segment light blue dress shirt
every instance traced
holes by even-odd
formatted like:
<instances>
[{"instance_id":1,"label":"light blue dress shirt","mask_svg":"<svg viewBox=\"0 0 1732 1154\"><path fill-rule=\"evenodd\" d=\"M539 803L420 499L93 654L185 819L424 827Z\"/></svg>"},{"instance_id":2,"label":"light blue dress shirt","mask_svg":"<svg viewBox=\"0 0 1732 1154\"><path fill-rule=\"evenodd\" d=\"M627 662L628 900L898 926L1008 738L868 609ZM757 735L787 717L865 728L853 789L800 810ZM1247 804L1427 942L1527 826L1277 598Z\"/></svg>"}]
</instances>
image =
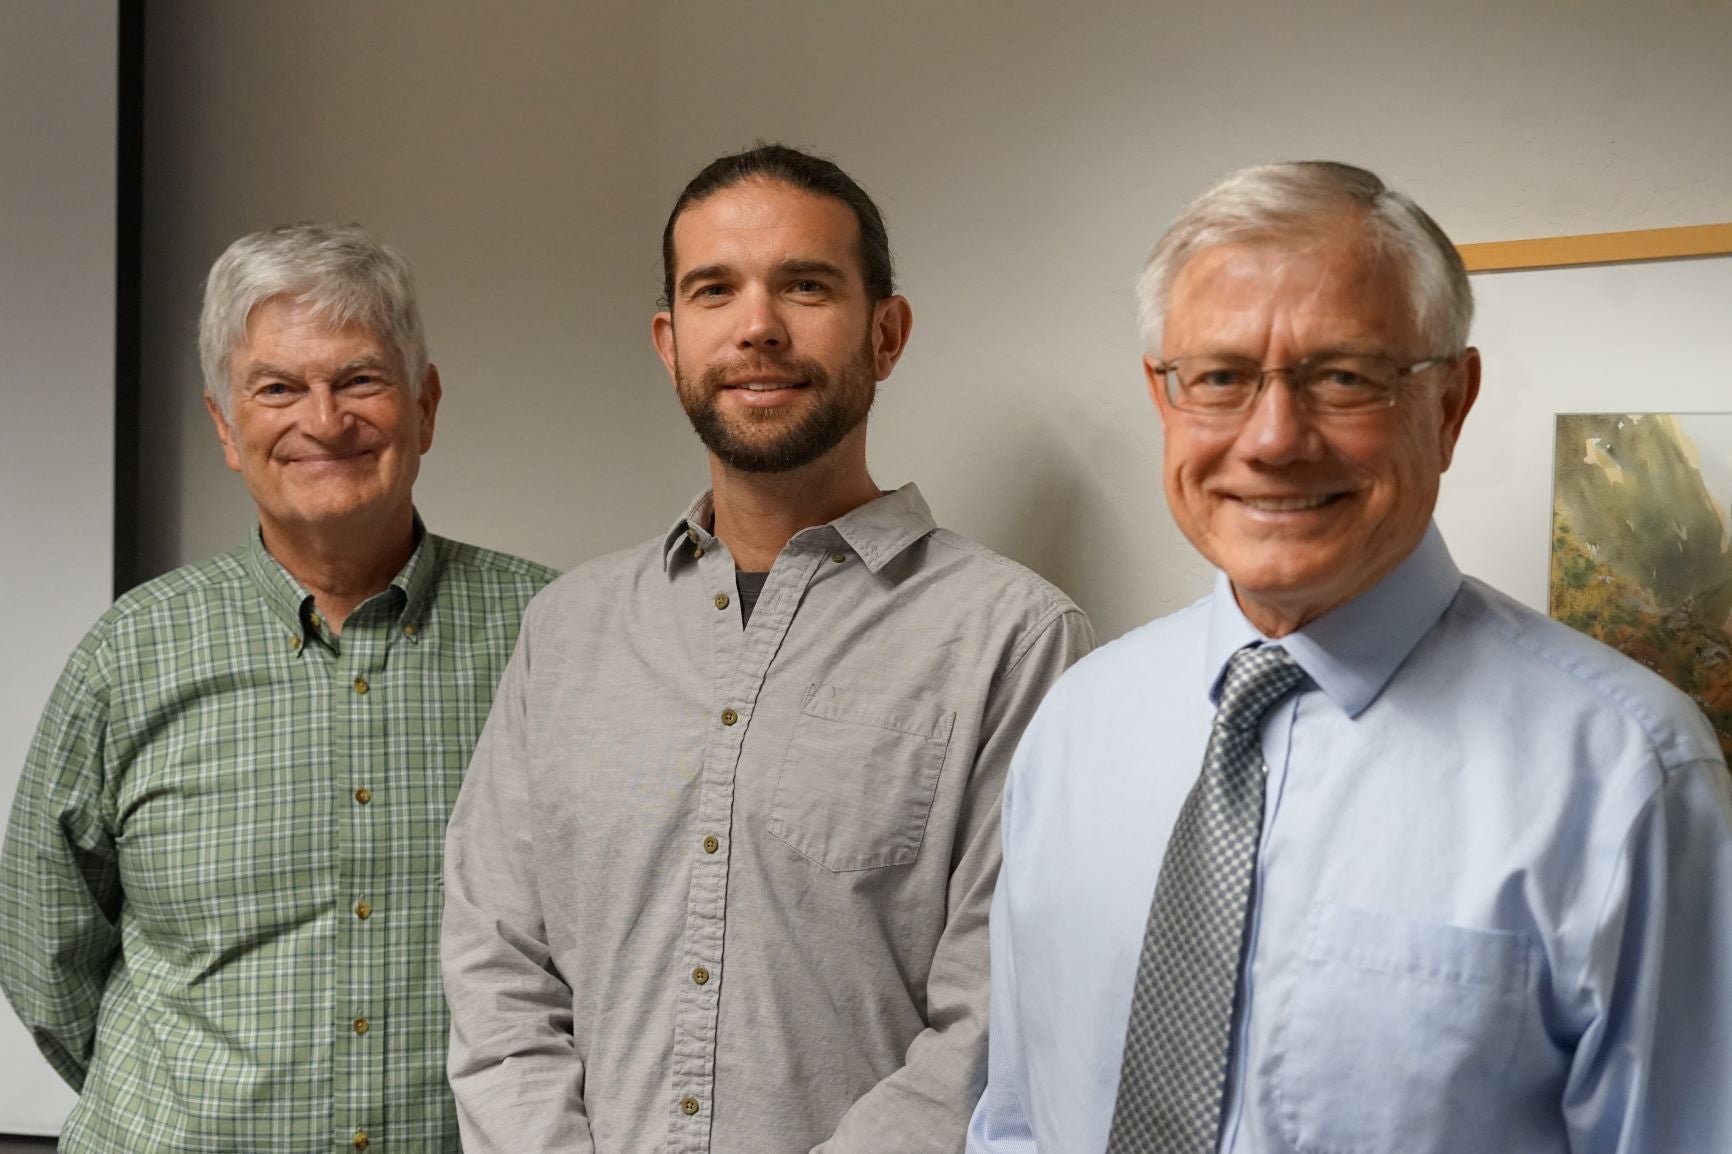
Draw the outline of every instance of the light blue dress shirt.
<instances>
[{"instance_id":1,"label":"light blue dress shirt","mask_svg":"<svg viewBox=\"0 0 1732 1154\"><path fill-rule=\"evenodd\" d=\"M1272 710L1262 729L1268 798L1231 1048L1220 1149L1238 1154L1547 1154L1551 1152L1732 1153L1732 799L1717 739L1687 698L1639 665L1459 574L1434 526L1414 553L1373 589L1281 641L1316 684ZM1097 650L1060 679L1024 736L1004 793L1004 863L991 915L992 981L989 1084L970 1125L973 1154L1102 1152L1111 1123L1138 955L1169 831L1198 771L1225 662L1238 647L1265 641L1239 611L1224 576L1212 597Z\"/></svg>"}]
</instances>

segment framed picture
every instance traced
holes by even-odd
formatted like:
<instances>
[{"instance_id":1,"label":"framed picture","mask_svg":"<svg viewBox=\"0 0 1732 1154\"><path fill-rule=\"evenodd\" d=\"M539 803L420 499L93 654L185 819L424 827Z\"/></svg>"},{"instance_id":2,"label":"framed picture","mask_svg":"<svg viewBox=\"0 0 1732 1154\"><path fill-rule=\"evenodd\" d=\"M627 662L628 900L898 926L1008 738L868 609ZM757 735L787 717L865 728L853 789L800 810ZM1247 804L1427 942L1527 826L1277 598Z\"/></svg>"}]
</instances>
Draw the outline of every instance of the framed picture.
<instances>
[{"instance_id":1,"label":"framed picture","mask_svg":"<svg viewBox=\"0 0 1732 1154\"><path fill-rule=\"evenodd\" d=\"M1549 601L1550 616L1612 646L1666 678L1693 699L1716 730L1723 749L1732 760L1732 484L1732 413L1564 413L1556 417Z\"/></svg>"}]
</instances>

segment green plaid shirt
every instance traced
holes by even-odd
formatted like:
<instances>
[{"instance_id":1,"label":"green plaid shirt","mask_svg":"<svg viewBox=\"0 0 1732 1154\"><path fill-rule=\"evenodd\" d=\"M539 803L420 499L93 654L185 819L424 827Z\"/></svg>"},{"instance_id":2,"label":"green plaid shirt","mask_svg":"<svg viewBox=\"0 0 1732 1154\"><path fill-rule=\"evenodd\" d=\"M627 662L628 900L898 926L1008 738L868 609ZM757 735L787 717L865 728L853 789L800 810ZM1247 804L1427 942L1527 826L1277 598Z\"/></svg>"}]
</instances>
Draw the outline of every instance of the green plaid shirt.
<instances>
[{"instance_id":1,"label":"green plaid shirt","mask_svg":"<svg viewBox=\"0 0 1732 1154\"><path fill-rule=\"evenodd\" d=\"M267 553L256 531L249 546L159 578L123 596L75 650L48 704L24 770L0 862L0 983L48 1060L82 1095L63 1132L61 1150L109 1154L180 1151L288 1152L457 1150L457 1127L445 1075L447 1020L438 967L443 829L529 599L555 574L529 562L425 534L390 588L358 607L335 637L313 611L313 598Z\"/></svg>"}]
</instances>

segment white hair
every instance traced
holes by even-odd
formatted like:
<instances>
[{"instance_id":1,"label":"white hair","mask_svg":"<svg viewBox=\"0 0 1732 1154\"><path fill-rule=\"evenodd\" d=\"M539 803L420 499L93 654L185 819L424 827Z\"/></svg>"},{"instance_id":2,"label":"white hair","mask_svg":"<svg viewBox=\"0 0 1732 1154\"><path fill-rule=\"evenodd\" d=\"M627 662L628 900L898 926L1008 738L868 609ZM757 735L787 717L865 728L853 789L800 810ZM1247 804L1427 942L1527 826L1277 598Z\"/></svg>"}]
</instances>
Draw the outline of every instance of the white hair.
<instances>
[{"instance_id":1,"label":"white hair","mask_svg":"<svg viewBox=\"0 0 1732 1154\"><path fill-rule=\"evenodd\" d=\"M1412 199L1387 187L1379 177L1367 170L1336 162L1306 161L1248 167L1229 174L1192 202L1157 243L1138 281L1139 320L1148 349L1157 356L1173 283L1186 262L1203 250L1223 244L1311 239L1345 221L1360 224L1368 241L1380 251L1394 254L1403 266L1415 322L1431 343L1431 355L1452 355L1466 348L1473 312L1472 294L1464 264L1449 237Z\"/></svg>"},{"instance_id":2,"label":"white hair","mask_svg":"<svg viewBox=\"0 0 1732 1154\"><path fill-rule=\"evenodd\" d=\"M229 246L212 267L206 285L199 327L199 349L205 392L225 416L231 415L230 357L246 338L248 320L255 309L268 300L285 296L333 326L363 325L393 350L412 396L418 394L429 361L410 265L398 252L374 239L358 225L306 223L284 226L244 236Z\"/></svg>"}]
</instances>

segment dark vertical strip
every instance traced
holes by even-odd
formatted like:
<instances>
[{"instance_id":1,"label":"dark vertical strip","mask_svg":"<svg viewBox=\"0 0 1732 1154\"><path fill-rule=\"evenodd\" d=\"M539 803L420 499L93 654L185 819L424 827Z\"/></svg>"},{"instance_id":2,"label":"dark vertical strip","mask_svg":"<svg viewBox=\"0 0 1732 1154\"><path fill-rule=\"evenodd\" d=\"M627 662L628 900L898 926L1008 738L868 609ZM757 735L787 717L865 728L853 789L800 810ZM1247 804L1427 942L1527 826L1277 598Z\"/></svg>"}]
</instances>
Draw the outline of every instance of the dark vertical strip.
<instances>
[{"instance_id":1,"label":"dark vertical strip","mask_svg":"<svg viewBox=\"0 0 1732 1154\"><path fill-rule=\"evenodd\" d=\"M145 0L117 0L118 30L115 357L113 579L115 596L139 582L141 510L139 487L140 345L144 64Z\"/></svg>"}]
</instances>

